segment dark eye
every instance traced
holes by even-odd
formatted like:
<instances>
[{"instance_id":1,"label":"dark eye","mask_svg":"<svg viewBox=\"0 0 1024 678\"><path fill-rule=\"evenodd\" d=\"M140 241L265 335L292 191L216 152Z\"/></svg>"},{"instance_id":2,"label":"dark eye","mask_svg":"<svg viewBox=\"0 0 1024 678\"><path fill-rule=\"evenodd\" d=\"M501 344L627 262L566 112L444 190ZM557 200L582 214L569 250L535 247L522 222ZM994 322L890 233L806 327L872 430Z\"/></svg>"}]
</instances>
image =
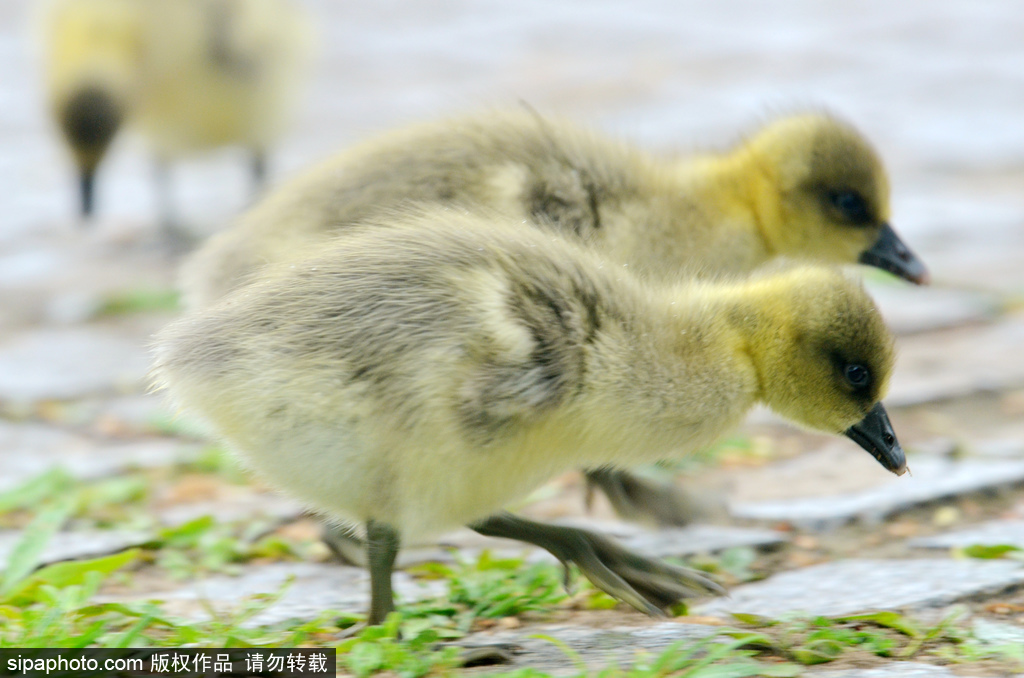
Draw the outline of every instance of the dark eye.
<instances>
[{"instance_id":1,"label":"dark eye","mask_svg":"<svg viewBox=\"0 0 1024 678\"><path fill-rule=\"evenodd\" d=\"M870 374L868 370L861 365L855 364L850 364L845 367L844 375L848 383L855 388L863 388L867 386L870 380Z\"/></svg>"},{"instance_id":2,"label":"dark eye","mask_svg":"<svg viewBox=\"0 0 1024 678\"><path fill-rule=\"evenodd\" d=\"M829 199L833 206L842 214L843 218L852 223L857 224L865 224L872 220L867 203L861 195L854 191L839 191L830 194Z\"/></svg>"}]
</instances>

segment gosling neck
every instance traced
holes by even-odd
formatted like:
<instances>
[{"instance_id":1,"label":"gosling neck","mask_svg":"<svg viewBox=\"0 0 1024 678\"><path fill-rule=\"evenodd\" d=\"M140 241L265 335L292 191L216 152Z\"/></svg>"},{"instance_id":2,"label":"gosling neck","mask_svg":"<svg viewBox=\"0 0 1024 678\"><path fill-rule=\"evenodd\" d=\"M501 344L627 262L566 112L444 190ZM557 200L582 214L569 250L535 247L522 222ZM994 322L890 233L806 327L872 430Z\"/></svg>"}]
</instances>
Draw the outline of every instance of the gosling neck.
<instances>
[{"instance_id":1,"label":"gosling neck","mask_svg":"<svg viewBox=\"0 0 1024 678\"><path fill-rule=\"evenodd\" d=\"M754 347L760 333L767 324L759 305L748 298L745 283L716 283L698 282L678 288L675 301L670 302L676 331L680 337L694 336L709 360L741 379L746 396L760 402L764 393L763 380Z\"/></svg>"},{"instance_id":2,"label":"gosling neck","mask_svg":"<svg viewBox=\"0 0 1024 678\"><path fill-rule=\"evenodd\" d=\"M710 199L718 203L723 217L735 224L741 224L751 245L757 248L760 264L779 254L773 226L779 219L779 202L775 179L769 167L764 165L755 154L744 146L726 153L701 157L686 164L685 168L699 183L701 198L706 201Z\"/></svg>"},{"instance_id":3,"label":"gosling neck","mask_svg":"<svg viewBox=\"0 0 1024 678\"><path fill-rule=\"evenodd\" d=\"M779 180L775 168L751 148L745 146L735 150L730 154L736 171L742 178L743 198L749 207L751 218L762 241L768 258L784 254L782 244L779 237L779 226L782 222Z\"/></svg>"},{"instance_id":4,"label":"gosling neck","mask_svg":"<svg viewBox=\"0 0 1024 678\"><path fill-rule=\"evenodd\" d=\"M733 336L737 352L742 355L756 381L756 401L766 403L771 377L766 365L773 362L772 358L788 340L792 333L788 315L779 311L775 291L759 281L722 286L718 293L718 301L715 311L724 318Z\"/></svg>"},{"instance_id":5,"label":"gosling neck","mask_svg":"<svg viewBox=\"0 0 1024 678\"><path fill-rule=\"evenodd\" d=\"M690 283L659 293L638 306L643 311L631 317L629 325L609 337L588 372L592 388L585 390L587 430L591 432L588 444L607 448L612 444L633 450L634 462L641 457L656 459L683 451L704 448L716 441L720 433L738 424L751 406L761 398L760 380L742 332L727 319L732 303L711 284Z\"/></svg>"}]
</instances>

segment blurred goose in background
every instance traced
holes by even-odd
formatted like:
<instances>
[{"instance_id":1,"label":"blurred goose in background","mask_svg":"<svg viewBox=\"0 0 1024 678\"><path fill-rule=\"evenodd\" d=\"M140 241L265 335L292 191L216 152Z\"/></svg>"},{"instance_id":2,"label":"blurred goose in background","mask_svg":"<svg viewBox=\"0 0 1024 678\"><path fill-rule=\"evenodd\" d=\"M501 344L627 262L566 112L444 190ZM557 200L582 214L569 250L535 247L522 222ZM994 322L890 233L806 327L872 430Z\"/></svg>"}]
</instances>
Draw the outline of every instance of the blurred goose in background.
<instances>
[{"instance_id":1,"label":"blurred goose in background","mask_svg":"<svg viewBox=\"0 0 1024 678\"><path fill-rule=\"evenodd\" d=\"M167 173L168 161L185 154L225 146L242 146L250 152L254 187L260 188L266 180L266 151L282 132L294 104L307 62L311 38L310 24L299 5L287 0L48 0L39 17L44 56L45 85L50 110L78 168L82 217L89 218L95 210L96 172L110 144L122 127L128 124L143 133L157 158L161 217L167 228L174 223Z\"/></svg>"},{"instance_id":2,"label":"blurred goose in background","mask_svg":"<svg viewBox=\"0 0 1024 678\"><path fill-rule=\"evenodd\" d=\"M262 271L259 280L172 324L158 336L155 375L182 408L204 420L267 480L334 519L364 524L372 587L369 623L380 623L392 609L391 573L401 540L467 524L482 534L523 540L552 552L565 564L575 563L597 587L649 614L658 614L684 597L723 591L699 573L637 555L590 531L529 521L500 510L552 477L573 467L620 467L682 455L714 443L759 402L804 427L851 437L891 471L902 475L906 461L880 402L893 366L893 340L862 286L832 269L797 267L737 282L653 284L615 265L594 251L544 229L524 228L519 219L439 207L412 215L389 214Z\"/></svg>"}]
</instances>

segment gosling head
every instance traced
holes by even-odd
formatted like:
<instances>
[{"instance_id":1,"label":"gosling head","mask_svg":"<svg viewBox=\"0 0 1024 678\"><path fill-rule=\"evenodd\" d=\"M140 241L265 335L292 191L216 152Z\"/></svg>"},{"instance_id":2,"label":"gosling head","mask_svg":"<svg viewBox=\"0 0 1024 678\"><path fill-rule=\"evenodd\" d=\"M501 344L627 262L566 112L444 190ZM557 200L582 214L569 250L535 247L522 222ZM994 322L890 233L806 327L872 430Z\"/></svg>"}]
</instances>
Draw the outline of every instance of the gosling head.
<instances>
[{"instance_id":1,"label":"gosling head","mask_svg":"<svg viewBox=\"0 0 1024 678\"><path fill-rule=\"evenodd\" d=\"M78 170L82 217L92 216L95 174L109 146L124 122L141 60L143 34L136 6L115 0L90 0L56 4L49 19L47 58L47 82L51 109L63 138L69 147Z\"/></svg>"},{"instance_id":2,"label":"gosling head","mask_svg":"<svg viewBox=\"0 0 1024 678\"><path fill-rule=\"evenodd\" d=\"M925 266L901 240L889 224L889 183L881 160L866 139L853 127L827 115L806 114L784 118L767 126L748 143L746 148L755 164L772 184L773 205L758 205L765 237L779 254L838 263L860 263L877 267L917 284L927 284L929 276Z\"/></svg>"},{"instance_id":3,"label":"gosling head","mask_svg":"<svg viewBox=\"0 0 1024 678\"><path fill-rule=\"evenodd\" d=\"M872 301L859 284L830 269L805 267L751 281L752 303L742 321L753 329L748 343L759 375L764 403L782 416L815 430L845 435L855 441L889 470L901 476L906 470L906 460L881 401L886 391L894 363L894 341Z\"/></svg>"},{"instance_id":4,"label":"gosling head","mask_svg":"<svg viewBox=\"0 0 1024 678\"><path fill-rule=\"evenodd\" d=\"M71 150L78 170L81 216L87 219L92 216L94 205L94 188L97 169L109 146L121 125L125 113L113 95L96 86L88 85L80 89L59 106L57 113L58 123L64 138Z\"/></svg>"}]
</instances>

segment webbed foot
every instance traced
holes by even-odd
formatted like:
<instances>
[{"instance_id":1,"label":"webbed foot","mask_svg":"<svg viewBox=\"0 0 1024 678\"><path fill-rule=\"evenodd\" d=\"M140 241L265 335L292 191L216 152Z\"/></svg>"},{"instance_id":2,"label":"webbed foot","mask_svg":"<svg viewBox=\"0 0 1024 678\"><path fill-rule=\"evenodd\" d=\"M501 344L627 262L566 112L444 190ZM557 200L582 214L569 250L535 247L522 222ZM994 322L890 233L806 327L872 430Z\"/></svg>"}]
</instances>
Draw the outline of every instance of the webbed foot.
<instances>
[{"instance_id":1,"label":"webbed foot","mask_svg":"<svg viewBox=\"0 0 1024 678\"><path fill-rule=\"evenodd\" d=\"M671 483L646 478L624 470L605 468L585 470L586 490L586 502L589 509L595 489L599 489L606 495L617 514L624 519L636 522L653 522L660 526L681 527L700 519L715 515L720 509L714 497L706 497L693 494Z\"/></svg>"},{"instance_id":2,"label":"webbed foot","mask_svg":"<svg viewBox=\"0 0 1024 678\"><path fill-rule=\"evenodd\" d=\"M516 539L544 548L566 565L573 563L596 586L610 595L652 616L664 616L666 610L684 599L704 595L721 595L726 592L721 586L697 572L633 553L601 535L577 528L549 525L528 520L506 513L499 513L469 527L484 535Z\"/></svg>"}]
</instances>

